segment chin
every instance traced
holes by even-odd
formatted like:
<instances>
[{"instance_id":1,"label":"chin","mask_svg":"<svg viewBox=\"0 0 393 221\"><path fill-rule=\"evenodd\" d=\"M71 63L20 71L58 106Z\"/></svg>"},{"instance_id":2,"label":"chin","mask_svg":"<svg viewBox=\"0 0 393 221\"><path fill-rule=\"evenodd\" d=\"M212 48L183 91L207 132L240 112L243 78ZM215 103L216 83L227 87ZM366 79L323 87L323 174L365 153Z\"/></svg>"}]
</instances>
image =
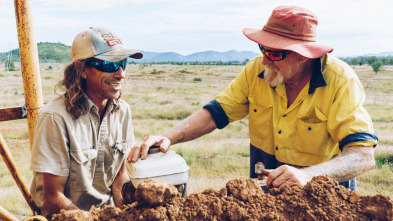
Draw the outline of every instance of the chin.
<instances>
[{"instance_id":1,"label":"chin","mask_svg":"<svg viewBox=\"0 0 393 221\"><path fill-rule=\"evenodd\" d=\"M271 87L276 87L283 83L284 81L284 76L277 67L270 65L266 65L264 74L264 78Z\"/></svg>"},{"instance_id":2,"label":"chin","mask_svg":"<svg viewBox=\"0 0 393 221\"><path fill-rule=\"evenodd\" d=\"M111 100L119 99L121 97L121 93L119 92L117 93L111 93L106 95L107 99L113 99Z\"/></svg>"}]
</instances>

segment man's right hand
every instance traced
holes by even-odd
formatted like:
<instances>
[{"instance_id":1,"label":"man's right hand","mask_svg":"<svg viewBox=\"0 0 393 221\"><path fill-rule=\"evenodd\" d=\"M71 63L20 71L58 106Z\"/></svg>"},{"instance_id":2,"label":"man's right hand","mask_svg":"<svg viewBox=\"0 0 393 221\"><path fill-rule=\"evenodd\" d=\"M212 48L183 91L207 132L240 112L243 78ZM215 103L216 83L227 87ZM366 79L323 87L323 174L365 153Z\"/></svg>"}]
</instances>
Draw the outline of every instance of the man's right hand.
<instances>
[{"instance_id":1,"label":"man's right hand","mask_svg":"<svg viewBox=\"0 0 393 221\"><path fill-rule=\"evenodd\" d=\"M189 141L193 140L213 131L213 130L217 128L216 124L212 116L209 111L203 108L179 123L179 124L162 135L156 136L150 136L144 137L142 141L137 145L133 146L129 155L127 159L129 163L133 162L134 164L138 159L140 155L142 160L146 159L148 151L151 146L159 146L161 151L164 152L168 149L170 145Z\"/></svg>"},{"instance_id":2,"label":"man's right hand","mask_svg":"<svg viewBox=\"0 0 393 221\"><path fill-rule=\"evenodd\" d=\"M127 159L129 163L134 163L138 160L139 156L140 156L142 160L146 159L149 148L153 146L159 146L161 151L164 152L168 149L171 144L171 142L167 137L163 136L155 136L149 135L151 136L144 137L141 142L137 145L133 146L129 155Z\"/></svg>"}]
</instances>

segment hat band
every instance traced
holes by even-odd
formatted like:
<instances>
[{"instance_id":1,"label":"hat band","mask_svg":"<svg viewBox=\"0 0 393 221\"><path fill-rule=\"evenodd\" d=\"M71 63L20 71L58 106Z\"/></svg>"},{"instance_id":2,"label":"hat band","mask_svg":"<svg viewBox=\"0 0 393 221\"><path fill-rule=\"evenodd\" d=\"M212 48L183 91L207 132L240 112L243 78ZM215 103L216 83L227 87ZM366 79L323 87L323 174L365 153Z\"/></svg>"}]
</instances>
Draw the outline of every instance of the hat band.
<instances>
[{"instance_id":1,"label":"hat band","mask_svg":"<svg viewBox=\"0 0 393 221\"><path fill-rule=\"evenodd\" d=\"M312 42L316 42L316 36L312 35L313 36L298 35L291 33L286 33L282 31L277 30L270 28L265 25L263 28L264 31L284 37L297 40Z\"/></svg>"}]
</instances>

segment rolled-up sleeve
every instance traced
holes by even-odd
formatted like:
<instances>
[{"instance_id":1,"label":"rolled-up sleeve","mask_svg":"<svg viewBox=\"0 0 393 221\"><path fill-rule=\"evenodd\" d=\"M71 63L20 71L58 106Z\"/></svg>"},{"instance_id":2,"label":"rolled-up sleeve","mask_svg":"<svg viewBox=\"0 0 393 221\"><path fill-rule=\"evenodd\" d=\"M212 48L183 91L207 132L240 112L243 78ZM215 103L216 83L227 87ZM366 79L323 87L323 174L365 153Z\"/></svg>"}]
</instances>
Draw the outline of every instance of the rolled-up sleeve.
<instances>
[{"instance_id":1,"label":"rolled-up sleeve","mask_svg":"<svg viewBox=\"0 0 393 221\"><path fill-rule=\"evenodd\" d=\"M218 129L222 129L228 125L229 123L228 117L227 116L225 112L221 106L216 100L213 100L211 101L202 108L204 108L208 110L211 114L216 124Z\"/></svg>"}]
</instances>

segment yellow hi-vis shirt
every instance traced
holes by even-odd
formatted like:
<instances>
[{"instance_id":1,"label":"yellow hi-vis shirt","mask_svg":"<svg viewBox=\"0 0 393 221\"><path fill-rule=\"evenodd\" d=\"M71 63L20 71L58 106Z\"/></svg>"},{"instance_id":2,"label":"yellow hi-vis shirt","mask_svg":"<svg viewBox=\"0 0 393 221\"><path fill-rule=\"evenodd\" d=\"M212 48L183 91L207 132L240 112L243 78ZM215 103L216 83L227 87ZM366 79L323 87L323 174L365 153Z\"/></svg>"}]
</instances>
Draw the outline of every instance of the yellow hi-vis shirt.
<instances>
[{"instance_id":1,"label":"yellow hi-vis shirt","mask_svg":"<svg viewBox=\"0 0 393 221\"><path fill-rule=\"evenodd\" d=\"M344 62L330 55L326 55L321 58L315 59L315 65L310 82L302 89L293 103L288 108L285 84L271 88L263 78L264 67L261 55L248 62L241 72L224 91L208 104L204 106L211 113L217 124L218 128L223 128L230 122L242 119L249 115L249 132L251 145L255 146L268 154L273 155L280 162L300 166L311 166L328 160L350 146L376 146L378 139L373 130L372 122L369 115L363 106L365 98L364 90L355 72Z\"/></svg>"}]
</instances>

